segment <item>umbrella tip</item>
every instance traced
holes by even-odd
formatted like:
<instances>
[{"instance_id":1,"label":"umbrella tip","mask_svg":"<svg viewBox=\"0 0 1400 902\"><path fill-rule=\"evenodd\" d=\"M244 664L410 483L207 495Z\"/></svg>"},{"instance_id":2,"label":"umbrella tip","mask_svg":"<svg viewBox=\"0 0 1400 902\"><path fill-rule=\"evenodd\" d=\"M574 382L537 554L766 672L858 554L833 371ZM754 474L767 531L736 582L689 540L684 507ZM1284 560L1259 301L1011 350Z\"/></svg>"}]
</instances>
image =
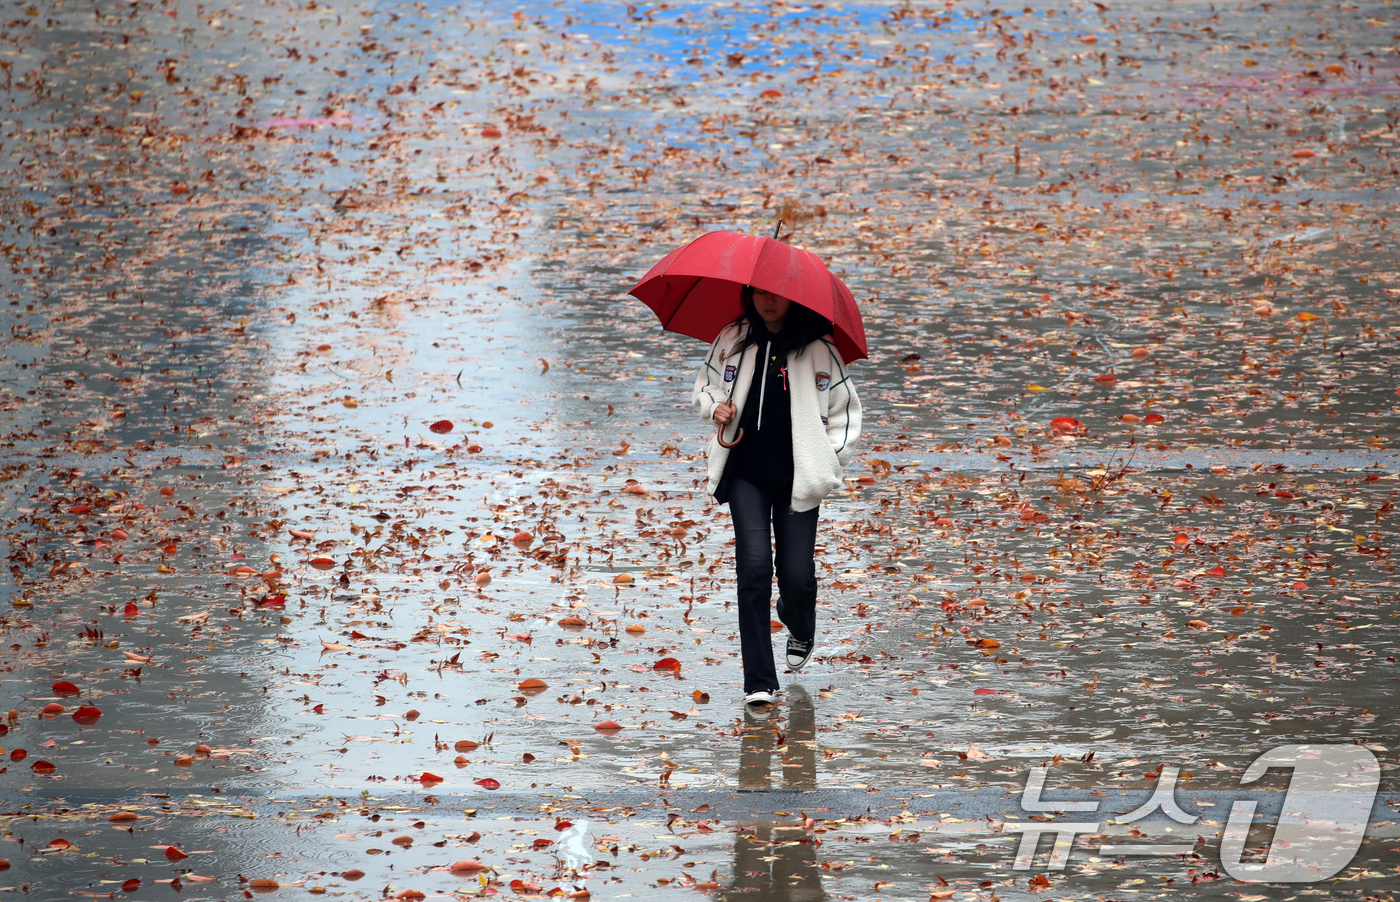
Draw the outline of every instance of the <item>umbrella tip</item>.
<instances>
[{"instance_id":1,"label":"umbrella tip","mask_svg":"<svg viewBox=\"0 0 1400 902\"><path fill-rule=\"evenodd\" d=\"M783 225L783 220L780 214L775 227L773 238L776 239L779 237L780 232Z\"/></svg>"}]
</instances>

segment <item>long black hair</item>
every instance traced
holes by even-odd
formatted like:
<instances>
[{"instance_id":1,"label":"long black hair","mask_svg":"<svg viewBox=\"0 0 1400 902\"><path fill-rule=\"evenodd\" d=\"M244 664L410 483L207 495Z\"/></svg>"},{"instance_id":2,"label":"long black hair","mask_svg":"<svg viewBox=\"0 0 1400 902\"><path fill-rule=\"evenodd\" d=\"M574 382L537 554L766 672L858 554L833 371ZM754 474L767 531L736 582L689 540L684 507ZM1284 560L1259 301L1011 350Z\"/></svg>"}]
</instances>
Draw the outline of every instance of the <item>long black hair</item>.
<instances>
[{"instance_id":1,"label":"long black hair","mask_svg":"<svg viewBox=\"0 0 1400 902\"><path fill-rule=\"evenodd\" d=\"M748 321L748 332L734 351L741 352L751 345L757 345L761 338L770 338L776 342L771 353L780 360L786 362L790 354L799 352L811 343L831 333L832 325L828 319L794 300L785 315L783 329L777 333L769 332L766 323L758 313L754 301L754 287L746 284L741 291L741 301L744 312L733 322L737 323Z\"/></svg>"}]
</instances>

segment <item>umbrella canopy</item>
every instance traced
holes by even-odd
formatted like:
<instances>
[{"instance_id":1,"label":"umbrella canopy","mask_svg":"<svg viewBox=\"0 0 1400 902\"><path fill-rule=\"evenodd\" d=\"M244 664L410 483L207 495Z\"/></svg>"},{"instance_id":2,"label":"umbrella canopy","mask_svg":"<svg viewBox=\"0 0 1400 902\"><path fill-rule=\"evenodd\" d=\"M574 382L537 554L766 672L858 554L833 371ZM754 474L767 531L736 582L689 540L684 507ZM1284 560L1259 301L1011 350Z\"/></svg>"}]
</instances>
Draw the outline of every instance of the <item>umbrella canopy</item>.
<instances>
[{"instance_id":1,"label":"umbrella canopy","mask_svg":"<svg viewBox=\"0 0 1400 902\"><path fill-rule=\"evenodd\" d=\"M709 232L664 257L628 292L654 310L666 330L712 342L722 329L743 312L740 294L746 284L787 298L831 320L835 345L846 364L868 356L863 324L856 301L847 286L828 270L817 255L768 237L756 237L730 231Z\"/></svg>"}]
</instances>

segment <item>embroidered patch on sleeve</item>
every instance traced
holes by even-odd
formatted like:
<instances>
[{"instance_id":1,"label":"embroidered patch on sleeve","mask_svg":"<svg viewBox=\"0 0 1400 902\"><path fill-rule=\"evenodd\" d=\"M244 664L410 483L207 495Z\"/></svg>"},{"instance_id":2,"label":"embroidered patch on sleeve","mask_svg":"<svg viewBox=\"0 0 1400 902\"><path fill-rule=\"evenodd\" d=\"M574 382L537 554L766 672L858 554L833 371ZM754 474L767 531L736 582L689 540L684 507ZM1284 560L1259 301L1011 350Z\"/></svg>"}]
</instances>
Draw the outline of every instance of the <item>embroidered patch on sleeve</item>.
<instances>
[{"instance_id":1,"label":"embroidered patch on sleeve","mask_svg":"<svg viewBox=\"0 0 1400 902\"><path fill-rule=\"evenodd\" d=\"M817 372L815 375L815 380L817 391L826 391L830 384L830 374L825 372Z\"/></svg>"},{"instance_id":2,"label":"embroidered patch on sleeve","mask_svg":"<svg viewBox=\"0 0 1400 902\"><path fill-rule=\"evenodd\" d=\"M725 365L724 380L726 383L731 382L735 379L737 371L736 365Z\"/></svg>"}]
</instances>

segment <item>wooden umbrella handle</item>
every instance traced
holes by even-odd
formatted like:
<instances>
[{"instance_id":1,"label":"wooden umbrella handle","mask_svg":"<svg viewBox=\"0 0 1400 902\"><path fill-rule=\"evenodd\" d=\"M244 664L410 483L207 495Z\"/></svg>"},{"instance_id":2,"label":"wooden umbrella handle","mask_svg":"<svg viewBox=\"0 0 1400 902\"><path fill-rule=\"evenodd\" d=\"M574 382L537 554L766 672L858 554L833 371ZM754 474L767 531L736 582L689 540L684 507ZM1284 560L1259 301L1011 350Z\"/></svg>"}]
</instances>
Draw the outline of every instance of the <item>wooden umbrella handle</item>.
<instances>
[{"instance_id":1,"label":"wooden umbrella handle","mask_svg":"<svg viewBox=\"0 0 1400 902\"><path fill-rule=\"evenodd\" d=\"M743 428L739 427L732 441L727 441L724 437L724 426L718 426L716 439L720 445L725 448L732 448L736 446L743 440L744 432Z\"/></svg>"}]
</instances>

